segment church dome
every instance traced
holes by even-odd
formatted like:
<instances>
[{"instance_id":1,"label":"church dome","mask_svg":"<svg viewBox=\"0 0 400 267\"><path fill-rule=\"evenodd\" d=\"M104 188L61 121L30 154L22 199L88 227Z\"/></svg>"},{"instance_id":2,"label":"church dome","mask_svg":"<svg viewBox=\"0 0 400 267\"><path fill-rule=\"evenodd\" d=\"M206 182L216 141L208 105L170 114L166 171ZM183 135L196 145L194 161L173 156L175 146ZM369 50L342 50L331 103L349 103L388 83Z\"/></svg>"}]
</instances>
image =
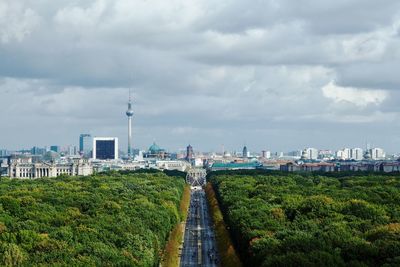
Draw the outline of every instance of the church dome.
<instances>
[{"instance_id":1,"label":"church dome","mask_svg":"<svg viewBox=\"0 0 400 267\"><path fill-rule=\"evenodd\" d=\"M161 149L155 142L148 148L150 149L148 149L151 154L156 154L163 151L163 149Z\"/></svg>"}]
</instances>

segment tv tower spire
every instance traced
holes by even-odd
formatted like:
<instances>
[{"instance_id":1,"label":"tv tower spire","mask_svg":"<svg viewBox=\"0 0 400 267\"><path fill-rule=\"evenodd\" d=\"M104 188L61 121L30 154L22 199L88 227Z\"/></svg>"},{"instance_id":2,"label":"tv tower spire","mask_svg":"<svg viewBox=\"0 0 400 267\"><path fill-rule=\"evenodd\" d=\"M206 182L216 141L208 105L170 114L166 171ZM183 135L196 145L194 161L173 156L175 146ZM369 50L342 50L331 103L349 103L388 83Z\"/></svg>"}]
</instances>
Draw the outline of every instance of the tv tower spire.
<instances>
[{"instance_id":1,"label":"tv tower spire","mask_svg":"<svg viewBox=\"0 0 400 267\"><path fill-rule=\"evenodd\" d=\"M128 117L128 158L131 159L132 157L132 120L133 114L131 98L131 91L129 88L129 93L128 110L127 109L126 114Z\"/></svg>"}]
</instances>

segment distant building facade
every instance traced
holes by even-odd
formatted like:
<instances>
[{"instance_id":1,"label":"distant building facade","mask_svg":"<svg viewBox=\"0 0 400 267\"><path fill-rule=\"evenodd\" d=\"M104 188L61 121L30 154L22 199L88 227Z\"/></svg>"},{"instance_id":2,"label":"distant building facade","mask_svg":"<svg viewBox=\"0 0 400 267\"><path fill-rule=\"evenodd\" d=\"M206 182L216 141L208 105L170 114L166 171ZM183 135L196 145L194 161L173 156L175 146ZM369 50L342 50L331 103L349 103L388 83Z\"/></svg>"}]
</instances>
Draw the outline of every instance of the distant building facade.
<instances>
[{"instance_id":1,"label":"distant building facade","mask_svg":"<svg viewBox=\"0 0 400 267\"><path fill-rule=\"evenodd\" d=\"M370 151L371 159L376 160L380 160L385 159L385 155L386 157L384 150L381 148L374 148L370 149Z\"/></svg>"},{"instance_id":2,"label":"distant building facade","mask_svg":"<svg viewBox=\"0 0 400 267\"><path fill-rule=\"evenodd\" d=\"M89 156L92 150L92 145L93 143L92 138L90 134L80 134L79 141L79 150L80 154L85 156Z\"/></svg>"},{"instance_id":3,"label":"distant building facade","mask_svg":"<svg viewBox=\"0 0 400 267\"><path fill-rule=\"evenodd\" d=\"M336 158L342 160L349 160L351 157L351 149L347 148L343 148L343 149L337 151L336 154Z\"/></svg>"},{"instance_id":4,"label":"distant building facade","mask_svg":"<svg viewBox=\"0 0 400 267\"><path fill-rule=\"evenodd\" d=\"M8 151L4 149L0 149L0 157L8 156L9 154L9 152Z\"/></svg>"},{"instance_id":5,"label":"distant building facade","mask_svg":"<svg viewBox=\"0 0 400 267\"><path fill-rule=\"evenodd\" d=\"M68 145L66 152L68 156L73 156L77 155L77 147L75 146L70 145L69 147Z\"/></svg>"},{"instance_id":6,"label":"distant building facade","mask_svg":"<svg viewBox=\"0 0 400 267\"><path fill-rule=\"evenodd\" d=\"M307 148L306 151L306 155L307 159L312 160L316 160L318 159L318 155L319 153L317 149L315 148Z\"/></svg>"},{"instance_id":7,"label":"distant building facade","mask_svg":"<svg viewBox=\"0 0 400 267\"><path fill-rule=\"evenodd\" d=\"M74 161L67 162L63 163L45 162L33 162L32 159L26 158L24 159L10 159L8 167L8 176L11 178L16 178L31 179L47 177L56 177L61 175L78 176L85 176L93 174L93 169L91 165L88 161L81 159Z\"/></svg>"},{"instance_id":8,"label":"distant building facade","mask_svg":"<svg viewBox=\"0 0 400 267\"><path fill-rule=\"evenodd\" d=\"M118 159L118 138L114 137L96 137L94 138L93 139L93 149L92 153L93 155L93 159L102 160L114 160Z\"/></svg>"},{"instance_id":9,"label":"distant building facade","mask_svg":"<svg viewBox=\"0 0 400 267\"><path fill-rule=\"evenodd\" d=\"M7 159L5 158L0 158L0 176L8 176L8 168Z\"/></svg>"},{"instance_id":10,"label":"distant building facade","mask_svg":"<svg viewBox=\"0 0 400 267\"><path fill-rule=\"evenodd\" d=\"M194 156L193 149L193 147L189 144L186 149L186 160L190 161L193 160Z\"/></svg>"},{"instance_id":11,"label":"distant building facade","mask_svg":"<svg viewBox=\"0 0 400 267\"><path fill-rule=\"evenodd\" d=\"M318 158L322 160L329 160L334 158L334 153L330 150L320 150L318 153Z\"/></svg>"},{"instance_id":12,"label":"distant building facade","mask_svg":"<svg viewBox=\"0 0 400 267\"><path fill-rule=\"evenodd\" d=\"M340 150L336 151L336 159L343 160L347 159L346 158L345 152L343 150Z\"/></svg>"},{"instance_id":13,"label":"distant building facade","mask_svg":"<svg viewBox=\"0 0 400 267\"><path fill-rule=\"evenodd\" d=\"M293 162L288 163L280 166L280 171L295 172L332 172L359 171L382 172L400 172L400 161L362 161L358 162L329 162L307 163L301 164Z\"/></svg>"},{"instance_id":14,"label":"distant building facade","mask_svg":"<svg viewBox=\"0 0 400 267\"><path fill-rule=\"evenodd\" d=\"M269 151L263 150L262 153L262 158L266 159L270 159L271 157L271 151Z\"/></svg>"},{"instance_id":15,"label":"distant building facade","mask_svg":"<svg viewBox=\"0 0 400 267\"><path fill-rule=\"evenodd\" d=\"M347 148L342 148L344 149L341 149L337 151L336 152L336 159L341 160L350 160L351 158L351 149Z\"/></svg>"},{"instance_id":16,"label":"distant building facade","mask_svg":"<svg viewBox=\"0 0 400 267\"><path fill-rule=\"evenodd\" d=\"M214 163L208 168L212 171L229 170L236 170L255 169L262 168L262 164L258 162L238 163L232 162L228 162L230 163Z\"/></svg>"},{"instance_id":17,"label":"distant building facade","mask_svg":"<svg viewBox=\"0 0 400 267\"><path fill-rule=\"evenodd\" d=\"M164 161L160 160L161 161L156 161L156 163L155 164L157 169L164 170L176 170L184 172L185 171L191 167L190 163L183 161L177 161L179 160L172 161L168 160Z\"/></svg>"},{"instance_id":18,"label":"distant building facade","mask_svg":"<svg viewBox=\"0 0 400 267\"><path fill-rule=\"evenodd\" d=\"M143 154L143 157L149 159L149 158L158 159L165 159L169 158L169 154L165 149L161 148L154 142L153 143L149 148L148 151Z\"/></svg>"},{"instance_id":19,"label":"distant building facade","mask_svg":"<svg viewBox=\"0 0 400 267\"><path fill-rule=\"evenodd\" d=\"M331 163L319 162L321 163L309 163L299 164L292 162L291 162L284 165L281 165L280 168L281 171L292 172L312 172L316 171L325 172L331 172L335 171L335 164Z\"/></svg>"},{"instance_id":20,"label":"distant building facade","mask_svg":"<svg viewBox=\"0 0 400 267\"><path fill-rule=\"evenodd\" d=\"M37 147L36 146L31 149L31 154L34 155L43 155L47 152L46 149L47 148L43 148Z\"/></svg>"},{"instance_id":21,"label":"distant building facade","mask_svg":"<svg viewBox=\"0 0 400 267\"><path fill-rule=\"evenodd\" d=\"M55 153L60 153L61 151L61 150L60 146L55 145L51 145L53 146L50 146L50 151L57 152Z\"/></svg>"},{"instance_id":22,"label":"distant building facade","mask_svg":"<svg viewBox=\"0 0 400 267\"><path fill-rule=\"evenodd\" d=\"M359 148L355 148L351 149L351 152L350 159L358 161L363 160L363 156L364 154L363 149Z\"/></svg>"},{"instance_id":23,"label":"distant building facade","mask_svg":"<svg viewBox=\"0 0 400 267\"><path fill-rule=\"evenodd\" d=\"M245 146L243 147L242 156L244 158L248 158L249 156L249 152L247 148L247 146Z\"/></svg>"}]
</instances>

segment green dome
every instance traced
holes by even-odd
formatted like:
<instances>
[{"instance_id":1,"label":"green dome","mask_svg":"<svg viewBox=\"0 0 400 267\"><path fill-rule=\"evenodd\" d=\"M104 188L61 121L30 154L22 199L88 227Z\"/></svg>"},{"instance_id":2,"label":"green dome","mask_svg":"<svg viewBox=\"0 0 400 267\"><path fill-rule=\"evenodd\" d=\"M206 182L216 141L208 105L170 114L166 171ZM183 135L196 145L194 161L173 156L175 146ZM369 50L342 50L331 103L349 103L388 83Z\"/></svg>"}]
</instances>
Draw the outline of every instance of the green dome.
<instances>
[{"instance_id":1,"label":"green dome","mask_svg":"<svg viewBox=\"0 0 400 267\"><path fill-rule=\"evenodd\" d=\"M163 149L161 149L155 142L148 148L150 149L148 149L151 154L156 154L163 151Z\"/></svg>"}]
</instances>

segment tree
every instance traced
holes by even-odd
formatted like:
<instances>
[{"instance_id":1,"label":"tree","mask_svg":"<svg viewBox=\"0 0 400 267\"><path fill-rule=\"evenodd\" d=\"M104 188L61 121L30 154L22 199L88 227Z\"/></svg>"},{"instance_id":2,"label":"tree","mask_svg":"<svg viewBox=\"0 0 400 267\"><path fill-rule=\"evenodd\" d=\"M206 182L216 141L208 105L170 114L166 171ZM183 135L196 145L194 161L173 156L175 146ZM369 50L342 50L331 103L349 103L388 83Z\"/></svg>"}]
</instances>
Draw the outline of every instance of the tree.
<instances>
[{"instance_id":1,"label":"tree","mask_svg":"<svg viewBox=\"0 0 400 267\"><path fill-rule=\"evenodd\" d=\"M5 244L3 247L2 263L3 265L8 267L19 266L23 263L25 258L23 253L17 244L9 243L9 244Z\"/></svg>"}]
</instances>

